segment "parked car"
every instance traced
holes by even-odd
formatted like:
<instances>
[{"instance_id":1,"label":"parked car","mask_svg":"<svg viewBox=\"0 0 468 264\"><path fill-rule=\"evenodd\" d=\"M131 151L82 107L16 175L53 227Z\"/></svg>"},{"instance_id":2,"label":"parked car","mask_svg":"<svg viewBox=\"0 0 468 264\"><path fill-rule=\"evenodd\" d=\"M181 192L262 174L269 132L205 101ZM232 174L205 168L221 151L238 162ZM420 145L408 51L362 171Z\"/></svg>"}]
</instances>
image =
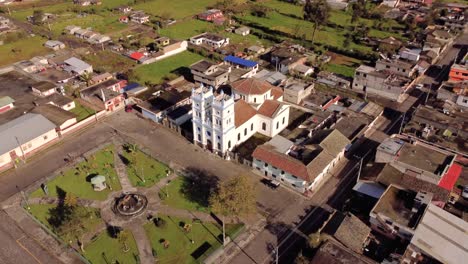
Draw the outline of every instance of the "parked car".
<instances>
[{"instance_id":1,"label":"parked car","mask_svg":"<svg viewBox=\"0 0 468 264\"><path fill-rule=\"evenodd\" d=\"M275 180L264 178L260 181L264 184L273 189L275 189L279 187L280 186L280 182L279 182Z\"/></svg>"},{"instance_id":2,"label":"parked car","mask_svg":"<svg viewBox=\"0 0 468 264\"><path fill-rule=\"evenodd\" d=\"M468 199L468 185L467 185L465 186L464 187L462 193L462 197L466 199Z\"/></svg>"}]
</instances>

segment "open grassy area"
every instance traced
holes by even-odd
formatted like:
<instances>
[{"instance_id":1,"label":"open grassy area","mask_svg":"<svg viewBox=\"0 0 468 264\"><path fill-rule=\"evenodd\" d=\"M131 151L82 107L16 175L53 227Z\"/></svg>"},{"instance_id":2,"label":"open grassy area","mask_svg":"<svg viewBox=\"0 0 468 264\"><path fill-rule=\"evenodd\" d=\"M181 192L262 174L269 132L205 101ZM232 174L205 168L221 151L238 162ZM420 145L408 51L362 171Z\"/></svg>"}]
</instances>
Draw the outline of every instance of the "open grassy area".
<instances>
[{"instance_id":1,"label":"open grassy area","mask_svg":"<svg viewBox=\"0 0 468 264\"><path fill-rule=\"evenodd\" d=\"M44 55L52 51L43 46L46 40L38 36L33 37L27 37L5 45L0 45L0 66L4 66L18 61L31 59L32 57L40 55Z\"/></svg>"},{"instance_id":2,"label":"open grassy area","mask_svg":"<svg viewBox=\"0 0 468 264\"><path fill-rule=\"evenodd\" d=\"M94 111L91 109L87 108L81 104L77 101L75 101L75 108L74 108L69 111L77 115L77 121L79 122L94 114Z\"/></svg>"},{"instance_id":3,"label":"open grassy area","mask_svg":"<svg viewBox=\"0 0 468 264\"><path fill-rule=\"evenodd\" d=\"M105 200L111 191L108 189L98 192L94 191L90 181L90 179L96 175L102 175L106 177L106 184L111 187L113 191L122 189L120 183L114 168L114 145L105 148L86 158L88 160L77 164L71 169L65 171L52 180L47 183L49 192L49 196L57 196L59 191L69 192L74 194L80 198L95 200ZM45 195L42 189L39 189L31 193L30 197L43 197Z\"/></svg>"},{"instance_id":4,"label":"open grassy area","mask_svg":"<svg viewBox=\"0 0 468 264\"><path fill-rule=\"evenodd\" d=\"M96 264L119 263L131 264L135 263L135 264L139 263L138 250L135 240L130 231L129 236L127 243L126 243L129 250L126 252L123 251L123 244L119 242L119 240L110 236L106 230L96 237L96 239L86 246L85 249L84 255L91 263Z\"/></svg>"},{"instance_id":5,"label":"open grassy area","mask_svg":"<svg viewBox=\"0 0 468 264\"><path fill-rule=\"evenodd\" d=\"M159 192L159 196L163 201L163 203L171 207L182 209L185 209L191 211L199 211L208 212L209 208L197 202L191 200L184 192L184 185L189 184L187 178L180 176L171 182Z\"/></svg>"},{"instance_id":6,"label":"open grassy area","mask_svg":"<svg viewBox=\"0 0 468 264\"><path fill-rule=\"evenodd\" d=\"M211 32L215 30L215 24L207 22L196 19L187 19L183 21L178 22L173 25L168 26L159 30L159 32L161 35L180 40L188 39L193 36L206 32Z\"/></svg>"},{"instance_id":7,"label":"open grassy area","mask_svg":"<svg viewBox=\"0 0 468 264\"><path fill-rule=\"evenodd\" d=\"M186 51L181 53L151 64L145 65L138 67L134 70L135 76L136 81L143 83L147 83L157 84L162 83L164 77L171 73L179 75L186 74L189 72L188 66L204 58L197 54Z\"/></svg>"},{"instance_id":8,"label":"open grassy area","mask_svg":"<svg viewBox=\"0 0 468 264\"><path fill-rule=\"evenodd\" d=\"M138 1L141 2L132 7L136 10L142 10L148 13L156 16L161 15L165 15L172 18L179 19L192 16L201 12L205 10L208 6L212 5L218 1L216 0L199 0L195 1L189 0L174 0L170 1L164 0L148 0L146 1Z\"/></svg>"},{"instance_id":9,"label":"open grassy area","mask_svg":"<svg viewBox=\"0 0 468 264\"><path fill-rule=\"evenodd\" d=\"M128 178L133 186L139 186L150 187L157 183L161 179L165 177L167 172L169 169L166 165L156 160L139 150L132 153L130 153L124 150L123 153L123 158L124 162L128 164L127 169ZM145 182L142 181L144 177Z\"/></svg>"},{"instance_id":10,"label":"open grassy area","mask_svg":"<svg viewBox=\"0 0 468 264\"><path fill-rule=\"evenodd\" d=\"M30 207L29 213L40 222L46 226L49 230L53 231L53 228L48 219L51 217L50 210L55 208L58 205L44 204L31 204ZM89 216L91 217L85 220L87 221L83 221L83 226L88 230L94 230L101 224L102 220L99 216L99 210L94 208L86 208L86 210L95 212ZM71 234L66 234L59 237L66 243L71 240L71 241L75 241L76 238Z\"/></svg>"},{"instance_id":11,"label":"open grassy area","mask_svg":"<svg viewBox=\"0 0 468 264\"><path fill-rule=\"evenodd\" d=\"M123 72L131 68L135 65L134 61L124 56L115 53L108 50L104 50L86 55L83 59L92 65L95 71L102 72Z\"/></svg>"},{"instance_id":12,"label":"open grassy area","mask_svg":"<svg viewBox=\"0 0 468 264\"><path fill-rule=\"evenodd\" d=\"M158 227L152 222L145 224L144 227L149 238L153 249L156 253L158 259L158 263L166 264L173 263L185 264L190 263L200 263L207 256L222 245L222 232L221 228L212 223L193 222L189 219L183 219L174 217L162 216L158 216L164 219L166 223L165 227ZM226 225L226 234L237 232L243 225ZM186 233L180 223L192 224L191 232ZM162 239L166 240L170 243L168 248L164 248L163 243L161 243ZM190 240L194 241L193 245Z\"/></svg>"},{"instance_id":13,"label":"open grassy area","mask_svg":"<svg viewBox=\"0 0 468 264\"><path fill-rule=\"evenodd\" d=\"M325 70L331 72L343 75L344 76L353 78L352 77L354 76L355 68L347 65L330 63L326 65Z\"/></svg>"}]
</instances>

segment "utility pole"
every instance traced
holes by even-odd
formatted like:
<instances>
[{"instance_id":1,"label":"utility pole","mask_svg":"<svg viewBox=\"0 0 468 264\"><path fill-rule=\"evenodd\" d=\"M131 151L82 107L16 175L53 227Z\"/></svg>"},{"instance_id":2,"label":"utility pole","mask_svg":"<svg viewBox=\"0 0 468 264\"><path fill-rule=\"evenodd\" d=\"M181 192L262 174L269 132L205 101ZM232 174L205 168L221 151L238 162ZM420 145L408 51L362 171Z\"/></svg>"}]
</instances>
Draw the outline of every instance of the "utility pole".
<instances>
[{"instance_id":1,"label":"utility pole","mask_svg":"<svg viewBox=\"0 0 468 264\"><path fill-rule=\"evenodd\" d=\"M402 116L402 120L400 125L399 134L403 133L402 132L403 127L405 119L406 113L405 111Z\"/></svg>"},{"instance_id":2,"label":"utility pole","mask_svg":"<svg viewBox=\"0 0 468 264\"><path fill-rule=\"evenodd\" d=\"M20 148L22 155L23 162L27 161L25 159L25 154L23 149L21 145L17 136L15 136L15 138L19 148Z\"/></svg>"},{"instance_id":3,"label":"utility pole","mask_svg":"<svg viewBox=\"0 0 468 264\"><path fill-rule=\"evenodd\" d=\"M357 182L359 182L361 175L362 168L363 162L363 158L365 157L361 157L360 160L359 169L358 173Z\"/></svg>"},{"instance_id":4,"label":"utility pole","mask_svg":"<svg viewBox=\"0 0 468 264\"><path fill-rule=\"evenodd\" d=\"M226 244L225 231L225 216L223 215L222 225L223 231L223 248Z\"/></svg>"}]
</instances>

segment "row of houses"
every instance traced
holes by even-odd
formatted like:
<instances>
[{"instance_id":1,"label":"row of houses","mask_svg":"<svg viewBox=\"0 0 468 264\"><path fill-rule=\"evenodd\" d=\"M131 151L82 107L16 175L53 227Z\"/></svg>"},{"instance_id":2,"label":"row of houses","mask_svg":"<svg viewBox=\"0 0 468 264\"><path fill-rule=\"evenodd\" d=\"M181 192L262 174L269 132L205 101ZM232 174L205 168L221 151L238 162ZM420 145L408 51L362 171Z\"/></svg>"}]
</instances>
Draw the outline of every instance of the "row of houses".
<instances>
[{"instance_id":1,"label":"row of houses","mask_svg":"<svg viewBox=\"0 0 468 264\"><path fill-rule=\"evenodd\" d=\"M109 36L103 35L95 32L89 29L82 29L81 27L70 25L65 28L65 31L69 34L85 40L90 43L95 44L102 44L110 41L111 40Z\"/></svg>"}]
</instances>

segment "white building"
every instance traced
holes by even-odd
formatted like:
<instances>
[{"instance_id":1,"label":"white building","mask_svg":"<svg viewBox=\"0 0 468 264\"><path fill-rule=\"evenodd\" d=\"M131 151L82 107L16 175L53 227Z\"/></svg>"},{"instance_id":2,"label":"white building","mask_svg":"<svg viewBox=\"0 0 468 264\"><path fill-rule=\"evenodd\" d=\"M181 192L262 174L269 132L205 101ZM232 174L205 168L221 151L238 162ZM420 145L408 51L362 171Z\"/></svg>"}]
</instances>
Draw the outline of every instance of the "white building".
<instances>
[{"instance_id":1,"label":"white building","mask_svg":"<svg viewBox=\"0 0 468 264\"><path fill-rule=\"evenodd\" d=\"M29 113L22 116L0 126L0 169L6 168L18 160L25 158L43 146L58 138L58 135L56 131L56 125L41 115Z\"/></svg>"},{"instance_id":2,"label":"white building","mask_svg":"<svg viewBox=\"0 0 468 264\"><path fill-rule=\"evenodd\" d=\"M202 87L192 90L192 106L194 143L210 150L220 155L224 155L236 146L247 140L257 132L267 136L272 137L276 135L280 132L288 125L289 117L289 106L282 102L282 90L266 82L255 79L242 79L232 83L232 95L228 95L223 93L215 94L212 88Z\"/></svg>"},{"instance_id":3,"label":"white building","mask_svg":"<svg viewBox=\"0 0 468 264\"><path fill-rule=\"evenodd\" d=\"M190 38L190 43L191 43L198 46L203 44L214 48L219 48L225 46L229 44L229 39L219 35L210 33L204 33Z\"/></svg>"},{"instance_id":4,"label":"white building","mask_svg":"<svg viewBox=\"0 0 468 264\"><path fill-rule=\"evenodd\" d=\"M63 67L65 71L72 73L79 74L77 75L85 74L89 74L93 72L93 70L92 66L85 62L81 60L74 57L72 57L64 61L64 65Z\"/></svg>"}]
</instances>

